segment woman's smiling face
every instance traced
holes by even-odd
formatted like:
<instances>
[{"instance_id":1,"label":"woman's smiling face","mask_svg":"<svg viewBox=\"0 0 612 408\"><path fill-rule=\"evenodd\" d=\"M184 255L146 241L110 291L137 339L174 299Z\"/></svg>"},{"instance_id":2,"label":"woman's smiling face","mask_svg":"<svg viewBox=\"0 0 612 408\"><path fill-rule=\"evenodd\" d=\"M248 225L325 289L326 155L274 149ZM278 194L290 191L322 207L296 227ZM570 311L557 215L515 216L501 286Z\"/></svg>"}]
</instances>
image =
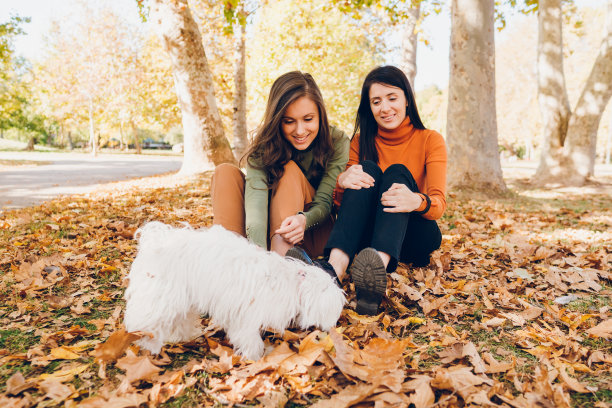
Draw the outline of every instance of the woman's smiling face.
<instances>
[{"instance_id":1,"label":"woman's smiling face","mask_svg":"<svg viewBox=\"0 0 612 408\"><path fill-rule=\"evenodd\" d=\"M319 131L319 112L316 103L306 96L302 96L290 104L287 108L281 120L281 128L284 138L297 150L306 150L312 143L317 136Z\"/></svg>"},{"instance_id":2,"label":"woman's smiling face","mask_svg":"<svg viewBox=\"0 0 612 408\"><path fill-rule=\"evenodd\" d=\"M403 90L399 88L380 83L373 83L369 90L369 98L371 110L376 121L381 128L388 130L394 130L403 122L406 117L406 113L407 101Z\"/></svg>"}]
</instances>

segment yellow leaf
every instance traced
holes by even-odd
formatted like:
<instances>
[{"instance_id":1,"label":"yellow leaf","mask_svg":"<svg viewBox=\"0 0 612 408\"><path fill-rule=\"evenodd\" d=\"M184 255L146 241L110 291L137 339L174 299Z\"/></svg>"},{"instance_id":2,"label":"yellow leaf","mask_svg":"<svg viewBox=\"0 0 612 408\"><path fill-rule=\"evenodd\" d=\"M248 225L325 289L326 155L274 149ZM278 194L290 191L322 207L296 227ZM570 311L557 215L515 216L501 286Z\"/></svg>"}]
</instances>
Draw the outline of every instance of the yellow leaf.
<instances>
[{"instance_id":1,"label":"yellow leaf","mask_svg":"<svg viewBox=\"0 0 612 408\"><path fill-rule=\"evenodd\" d=\"M348 309L350 310L346 310L347 315L350 319L360 322L358 323L367 324L372 323L378 321L382 314L382 313L375 316L371 316L361 315L352 310Z\"/></svg>"},{"instance_id":2,"label":"yellow leaf","mask_svg":"<svg viewBox=\"0 0 612 408\"><path fill-rule=\"evenodd\" d=\"M407 319L407 322L410 324L421 325L425 323L426 321L425 319L413 316Z\"/></svg>"},{"instance_id":3,"label":"yellow leaf","mask_svg":"<svg viewBox=\"0 0 612 408\"><path fill-rule=\"evenodd\" d=\"M50 353L53 358L58 359L70 360L74 359L78 359L80 356L72 351L71 351L65 347L61 346L63 347L58 347L51 350Z\"/></svg>"},{"instance_id":4,"label":"yellow leaf","mask_svg":"<svg viewBox=\"0 0 612 408\"><path fill-rule=\"evenodd\" d=\"M70 381L74 378L74 376L83 372L89 367L87 364L82 364L70 369L59 370L55 372L50 374L46 373L40 375L39 378L44 380L45 379L56 379L61 382Z\"/></svg>"}]
</instances>

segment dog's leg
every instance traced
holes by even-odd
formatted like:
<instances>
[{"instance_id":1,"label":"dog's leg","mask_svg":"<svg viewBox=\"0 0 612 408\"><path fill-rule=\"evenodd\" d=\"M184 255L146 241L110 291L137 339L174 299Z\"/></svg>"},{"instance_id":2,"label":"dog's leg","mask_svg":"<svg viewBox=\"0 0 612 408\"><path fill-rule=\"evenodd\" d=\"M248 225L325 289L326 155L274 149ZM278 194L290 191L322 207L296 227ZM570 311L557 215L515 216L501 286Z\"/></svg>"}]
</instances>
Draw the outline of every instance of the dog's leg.
<instances>
[{"instance_id":1,"label":"dog's leg","mask_svg":"<svg viewBox=\"0 0 612 408\"><path fill-rule=\"evenodd\" d=\"M263 355L265 346L260 333L260 327L252 321L246 322L242 321L227 328L226 331L228 338L234 347L235 352L251 360L259 360Z\"/></svg>"},{"instance_id":2,"label":"dog's leg","mask_svg":"<svg viewBox=\"0 0 612 408\"><path fill-rule=\"evenodd\" d=\"M167 342L173 343L193 340L202 334L202 330L200 322L200 317L198 313L193 311L188 313L185 317L181 317L177 316L171 333L168 335Z\"/></svg>"}]
</instances>

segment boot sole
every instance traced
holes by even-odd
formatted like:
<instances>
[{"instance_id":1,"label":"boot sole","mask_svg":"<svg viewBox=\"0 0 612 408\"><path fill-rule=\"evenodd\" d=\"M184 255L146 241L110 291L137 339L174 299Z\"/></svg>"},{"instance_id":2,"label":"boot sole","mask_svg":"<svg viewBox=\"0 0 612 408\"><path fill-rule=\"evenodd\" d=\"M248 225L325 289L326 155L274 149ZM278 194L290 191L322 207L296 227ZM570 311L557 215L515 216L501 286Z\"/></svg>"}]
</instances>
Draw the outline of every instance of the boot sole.
<instances>
[{"instance_id":1,"label":"boot sole","mask_svg":"<svg viewBox=\"0 0 612 408\"><path fill-rule=\"evenodd\" d=\"M387 276L386 269L377 251L372 248L364 248L354 259L351 268L351 274L357 293L358 291L356 312L363 315L376 315L381 301L386 292L387 282Z\"/></svg>"}]
</instances>

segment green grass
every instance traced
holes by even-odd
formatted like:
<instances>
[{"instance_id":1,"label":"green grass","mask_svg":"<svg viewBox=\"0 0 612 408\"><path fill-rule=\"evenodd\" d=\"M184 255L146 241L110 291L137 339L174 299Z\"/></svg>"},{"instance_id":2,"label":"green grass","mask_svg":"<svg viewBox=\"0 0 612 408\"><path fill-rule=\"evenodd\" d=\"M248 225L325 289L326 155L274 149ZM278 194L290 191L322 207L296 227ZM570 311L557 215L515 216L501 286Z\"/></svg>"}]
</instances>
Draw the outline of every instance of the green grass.
<instances>
[{"instance_id":1,"label":"green grass","mask_svg":"<svg viewBox=\"0 0 612 408\"><path fill-rule=\"evenodd\" d=\"M572 402L573 407L578 408L582 408L593 407L596 402L600 401L608 404L612 403L612 391L608 389L601 389L594 393L581 393L571 392L570 395ZM612 382L612 379L608 380Z\"/></svg>"},{"instance_id":2,"label":"green grass","mask_svg":"<svg viewBox=\"0 0 612 408\"><path fill-rule=\"evenodd\" d=\"M9 330L0 330L0 349L6 349L13 354L25 352L32 346L38 343L40 339L40 337L18 329L11 329Z\"/></svg>"}]
</instances>

